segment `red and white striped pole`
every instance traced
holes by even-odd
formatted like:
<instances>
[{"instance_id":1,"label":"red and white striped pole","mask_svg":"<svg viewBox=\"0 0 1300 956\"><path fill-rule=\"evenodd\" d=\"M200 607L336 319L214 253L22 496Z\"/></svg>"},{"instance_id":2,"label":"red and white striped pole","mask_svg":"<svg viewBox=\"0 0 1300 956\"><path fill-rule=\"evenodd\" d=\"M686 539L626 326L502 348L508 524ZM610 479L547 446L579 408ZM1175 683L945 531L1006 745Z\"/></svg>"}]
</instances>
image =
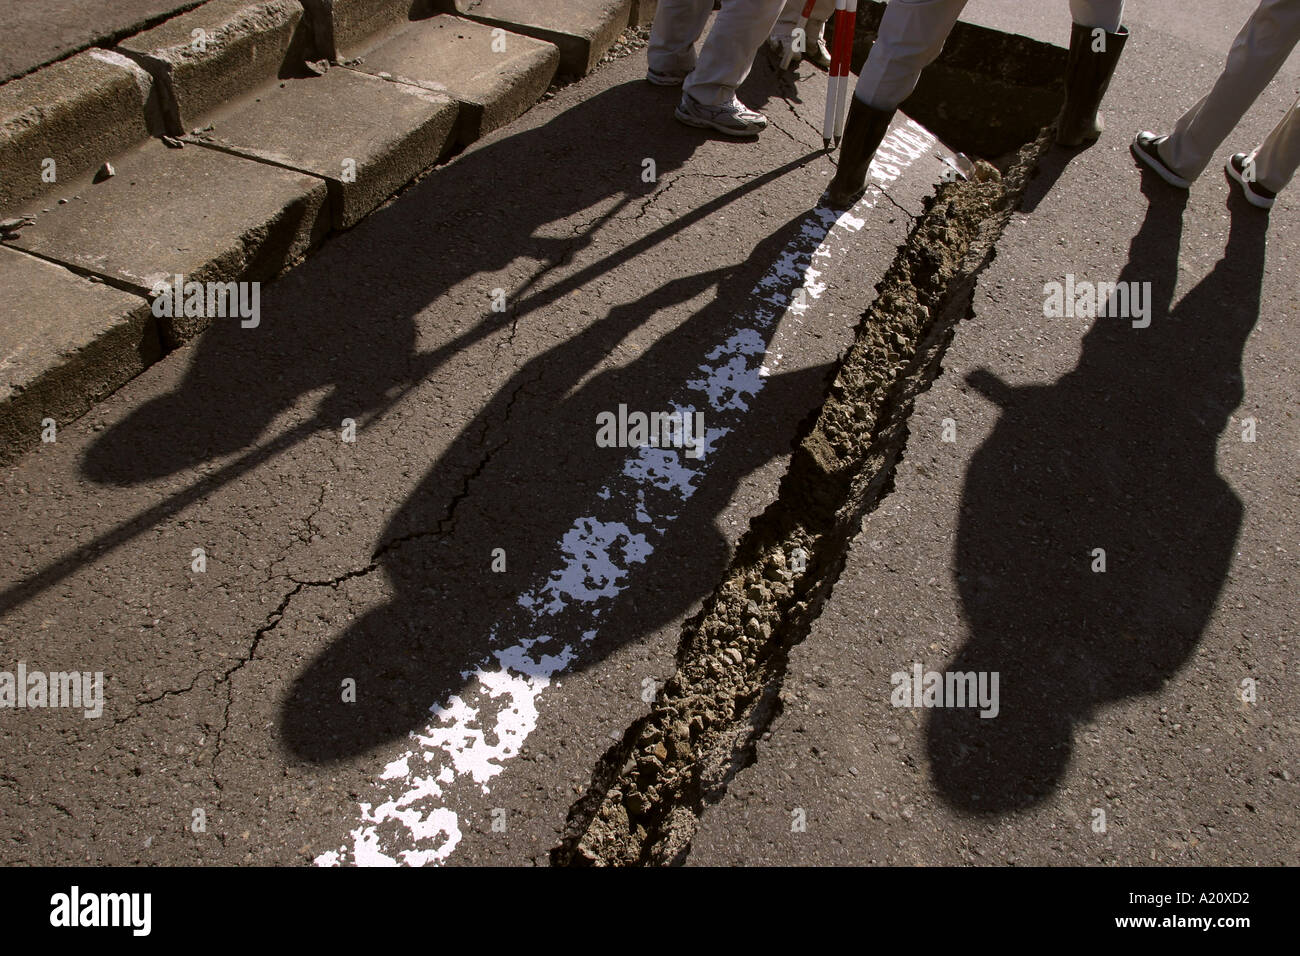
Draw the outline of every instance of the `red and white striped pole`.
<instances>
[{"instance_id":1,"label":"red and white striped pole","mask_svg":"<svg viewBox=\"0 0 1300 956\"><path fill-rule=\"evenodd\" d=\"M835 30L831 56L831 65L829 70L826 108L824 116L823 135L824 148L829 149L835 137L836 108L838 101L838 93L841 82L841 61L846 59L844 49L845 18L848 0L836 0L834 13L835 21Z\"/></svg>"},{"instance_id":2,"label":"red and white striped pole","mask_svg":"<svg viewBox=\"0 0 1300 956\"><path fill-rule=\"evenodd\" d=\"M845 127L848 99L851 95L851 79L850 66L858 0L847 0L845 15L844 43L841 64L841 79L837 93L836 118L834 132L834 142L837 147L842 138Z\"/></svg>"}]
</instances>

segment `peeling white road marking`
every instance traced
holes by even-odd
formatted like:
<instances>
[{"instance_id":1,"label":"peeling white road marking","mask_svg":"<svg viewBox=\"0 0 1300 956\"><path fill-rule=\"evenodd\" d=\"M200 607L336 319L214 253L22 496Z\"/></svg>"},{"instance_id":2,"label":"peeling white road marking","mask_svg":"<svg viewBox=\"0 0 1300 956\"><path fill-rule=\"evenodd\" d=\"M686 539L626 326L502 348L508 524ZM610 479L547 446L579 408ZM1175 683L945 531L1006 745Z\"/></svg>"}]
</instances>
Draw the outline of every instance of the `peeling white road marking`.
<instances>
[{"instance_id":1,"label":"peeling white road marking","mask_svg":"<svg viewBox=\"0 0 1300 956\"><path fill-rule=\"evenodd\" d=\"M689 459L681 448L631 448L621 471L596 495L593 514L577 517L558 545L561 561L545 580L517 598L517 606L490 630L487 655L474 670L463 672L468 684L462 693L430 708L432 719L424 729L410 733L411 747L387 764L373 784L375 800L359 804L359 822L339 849L320 854L316 865L422 865L446 861L462 838L457 814L445 806L449 792L489 791L489 782L503 771L537 725L540 696L597 634L600 616L627 587L632 565L643 564L707 471L714 444L739 424L765 380L781 364L781 350L798 332L799 321L772 330L784 315L801 313L828 288L822 278L841 240L866 225L861 213L876 206L882 187L936 143L932 134L910 120L888 134L882 147L890 151L891 163L871 165L874 184L852 210L840 214L821 206L806 215L800 232L752 289L750 307L737 317L721 343L705 354L699 376L686 380L676 411L693 413L700 402L710 409L703 457ZM802 307L795 300L795 290L804 289ZM528 635L502 647L502 640Z\"/></svg>"}]
</instances>

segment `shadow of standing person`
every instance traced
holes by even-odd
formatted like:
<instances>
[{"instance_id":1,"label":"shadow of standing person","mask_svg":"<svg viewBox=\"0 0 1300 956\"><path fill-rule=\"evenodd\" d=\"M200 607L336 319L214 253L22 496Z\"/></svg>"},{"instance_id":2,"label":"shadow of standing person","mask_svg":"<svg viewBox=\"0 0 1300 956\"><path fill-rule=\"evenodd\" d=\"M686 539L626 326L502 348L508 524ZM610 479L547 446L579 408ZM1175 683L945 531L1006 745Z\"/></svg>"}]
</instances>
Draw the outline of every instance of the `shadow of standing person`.
<instances>
[{"instance_id":1,"label":"shadow of standing person","mask_svg":"<svg viewBox=\"0 0 1300 956\"><path fill-rule=\"evenodd\" d=\"M998 673L1000 701L996 717L982 719L977 708L938 708L929 716L928 749L935 785L945 800L964 811L1002 813L1033 805L1047 797L1066 771L1075 724L1090 719L1100 704L1158 691L1190 657L1206 626L1227 576L1243 514L1242 503L1215 467L1218 438L1243 397L1242 350L1258 316L1268 221L1233 194L1231 232L1222 257L1207 276L1172 308L1185 197L1148 178L1142 186L1150 204L1119 281L1149 283L1149 327L1112 315L1093 320L1077 367L1052 384L1009 387L982 369L967 380L1003 409L993 432L972 458L964 486L956 548L956 580L971 633L947 670Z\"/></svg>"},{"instance_id":2,"label":"shadow of standing person","mask_svg":"<svg viewBox=\"0 0 1300 956\"><path fill-rule=\"evenodd\" d=\"M818 408L830 366L815 365L764 376L759 373L775 323L763 327L753 316L755 285L818 217L805 213L775 231L738 267L709 268L668 279L649 295L611 308L603 318L522 364L463 430L387 523L374 561L388 583L386 598L357 615L295 676L280 706L279 737L289 755L317 764L353 758L430 725L432 705L451 708L477 691L480 667L536 678L579 672L673 621L706 595L730 560L731 543L722 518L748 475L789 451L800 421ZM641 473L637 452L595 444L597 414L614 409L670 409L686 400L703 409L709 434L707 460L690 467L675 449L649 473ZM660 334L627 364L601 365L614 348L658 314L685 311L682 323ZM763 294L787 301L804 274L789 270ZM489 547L509 553L509 572L488 574ZM491 449L467 483L464 463L479 447ZM344 705L337 689L348 678L365 691ZM714 289L717 297L694 312L688 305ZM719 376L707 370L724 361Z\"/></svg>"},{"instance_id":3,"label":"shadow of standing person","mask_svg":"<svg viewBox=\"0 0 1300 956\"><path fill-rule=\"evenodd\" d=\"M649 110L658 92L639 80L605 89L539 124L475 147L403 193L401 201L379 209L264 290L261 324L250 330L236 321L218 320L190 345L185 374L174 390L148 399L99 436L83 458L81 474L100 485L131 486L187 472L219 459L277 442L266 437L276 419L323 390L307 423L294 434L297 441L314 431L335 430L346 416L360 421L392 406L392 396L438 375L452 358L519 320L541 321L558 293L533 293L540 279L569 259L607 221L659 187L642 181L641 162L651 143L660 180L682 169L699 145L699 137ZM527 301L531 311L489 312L489 283L467 313L481 315L431 351L419 351L420 336L447 314L446 299L478 275L501 281L501 272L514 266L516 282L530 261L541 265L522 286L507 289L512 302ZM553 225L594 207L602 212L569 235L550 236ZM635 256L636 250L614 253L602 267L610 271ZM668 239L691 221L688 215L662 231L655 241ZM647 116L638 124L611 123L611 116Z\"/></svg>"}]
</instances>

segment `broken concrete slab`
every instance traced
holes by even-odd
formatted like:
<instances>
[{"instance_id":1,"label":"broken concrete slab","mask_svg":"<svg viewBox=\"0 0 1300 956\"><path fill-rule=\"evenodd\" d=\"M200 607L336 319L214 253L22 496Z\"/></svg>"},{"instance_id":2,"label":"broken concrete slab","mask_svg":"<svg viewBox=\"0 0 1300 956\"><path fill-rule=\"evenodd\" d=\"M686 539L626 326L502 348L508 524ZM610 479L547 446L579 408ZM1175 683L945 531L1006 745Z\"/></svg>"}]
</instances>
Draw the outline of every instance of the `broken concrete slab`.
<instances>
[{"instance_id":1,"label":"broken concrete slab","mask_svg":"<svg viewBox=\"0 0 1300 956\"><path fill-rule=\"evenodd\" d=\"M179 135L201 114L249 92L272 78L301 75L303 62L315 53L301 5L293 0L211 0L200 7L119 43L118 49L137 60L159 81L169 134Z\"/></svg>"},{"instance_id":2,"label":"broken concrete slab","mask_svg":"<svg viewBox=\"0 0 1300 956\"><path fill-rule=\"evenodd\" d=\"M554 44L518 34L492 35L496 29L475 21L442 14L431 19L412 23L398 34L360 52L360 62L351 67L365 73L449 95L461 104L456 136L458 143L467 144L521 115L541 98L554 78L560 62L560 52Z\"/></svg>"},{"instance_id":3,"label":"broken concrete slab","mask_svg":"<svg viewBox=\"0 0 1300 956\"><path fill-rule=\"evenodd\" d=\"M154 140L127 152L116 160L117 175L95 186L86 181L65 187L58 196L69 202L26 211L37 220L9 244L45 258L61 262L77 271L104 276L114 284L147 297L155 287L179 274L193 281L270 279L301 256L328 231L327 184L314 177L208 149L173 150ZM200 332L211 320L204 315L164 319L160 325L164 344L168 349Z\"/></svg>"},{"instance_id":4,"label":"broken concrete slab","mask_svg":"<svg viewBox=\"0 0 1300 956\"><path fill-rule=\"evenodd\" d=\"M7 210L51 188L59 181L101 164L108 156L128 148L162 130L162 116L152 78L142 68L120 53L103 50L89 50L0 87L0 210Z\"/></svg>"},{"instance_id":5,"label":"broken concrete slab","mask_svg":"<svg viewBox=\"0 0 1300 956\"><path fill-rule=\"evenodd\" d=\"M146 299L83 278L58 265L0 246L0 301L5 302L6 320L0 327L0 463L9 461L39 443L46 418L60 426L74 419L161 357L158 329Z\"/></svg>"},{"instance_id":6,"label":"broken concrete slab","mask_svg":"<svg viewBox=\"0 0 1300 956\"><path fill-rule=\"evenodd\" d=\"M459 105L449 97L405 84L391 83L352 70L330 69L324 76L275 83L251 99L234 104L209 116L213 129L187 138L191 141L318 176L328 181L334 228L350 227L418 173L445 156L452 145Z\"/></svg>"},{"instance_id":7,"label":"broken concrete slab","mask_svg":"<svg viewBox=\"0 0 1300 956\"><path fill-rule=\"evenodd\" d=\"M468 18L554 43L561 52L560 73L583 76L590 72L630 22L633 0L463 0L455 0L455 11Z\"/></svg>"}]
</instances>

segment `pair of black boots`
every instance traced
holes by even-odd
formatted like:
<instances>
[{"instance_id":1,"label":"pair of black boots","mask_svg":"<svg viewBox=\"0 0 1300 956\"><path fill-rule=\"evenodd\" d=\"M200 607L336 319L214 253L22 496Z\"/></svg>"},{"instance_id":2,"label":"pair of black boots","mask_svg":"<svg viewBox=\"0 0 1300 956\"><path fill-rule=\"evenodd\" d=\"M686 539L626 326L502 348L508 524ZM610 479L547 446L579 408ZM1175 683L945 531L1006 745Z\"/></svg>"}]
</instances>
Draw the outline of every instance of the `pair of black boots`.
<instances>
[{"instance_id":1,"label":"pair of black boots","mask_svg":"<svg viewBox=\"0 0 1300 956\"><path fill-rule=\"evenodd\" d=\"M1094 28L1076 24L1072 28L1066 75L1066 100L1057 121L1057 143L1066 146L1076 146L1096 139L1103 130L1098 110L1129 34L1122 25L1116 33L1104 33L1094 39ZM864 191L870 162L888 129L895 111L874 110L853 96L840 147L841 153L837 172L828 189L829 204L834 208L847 208Z\"/></svg>"}]
</instances>

